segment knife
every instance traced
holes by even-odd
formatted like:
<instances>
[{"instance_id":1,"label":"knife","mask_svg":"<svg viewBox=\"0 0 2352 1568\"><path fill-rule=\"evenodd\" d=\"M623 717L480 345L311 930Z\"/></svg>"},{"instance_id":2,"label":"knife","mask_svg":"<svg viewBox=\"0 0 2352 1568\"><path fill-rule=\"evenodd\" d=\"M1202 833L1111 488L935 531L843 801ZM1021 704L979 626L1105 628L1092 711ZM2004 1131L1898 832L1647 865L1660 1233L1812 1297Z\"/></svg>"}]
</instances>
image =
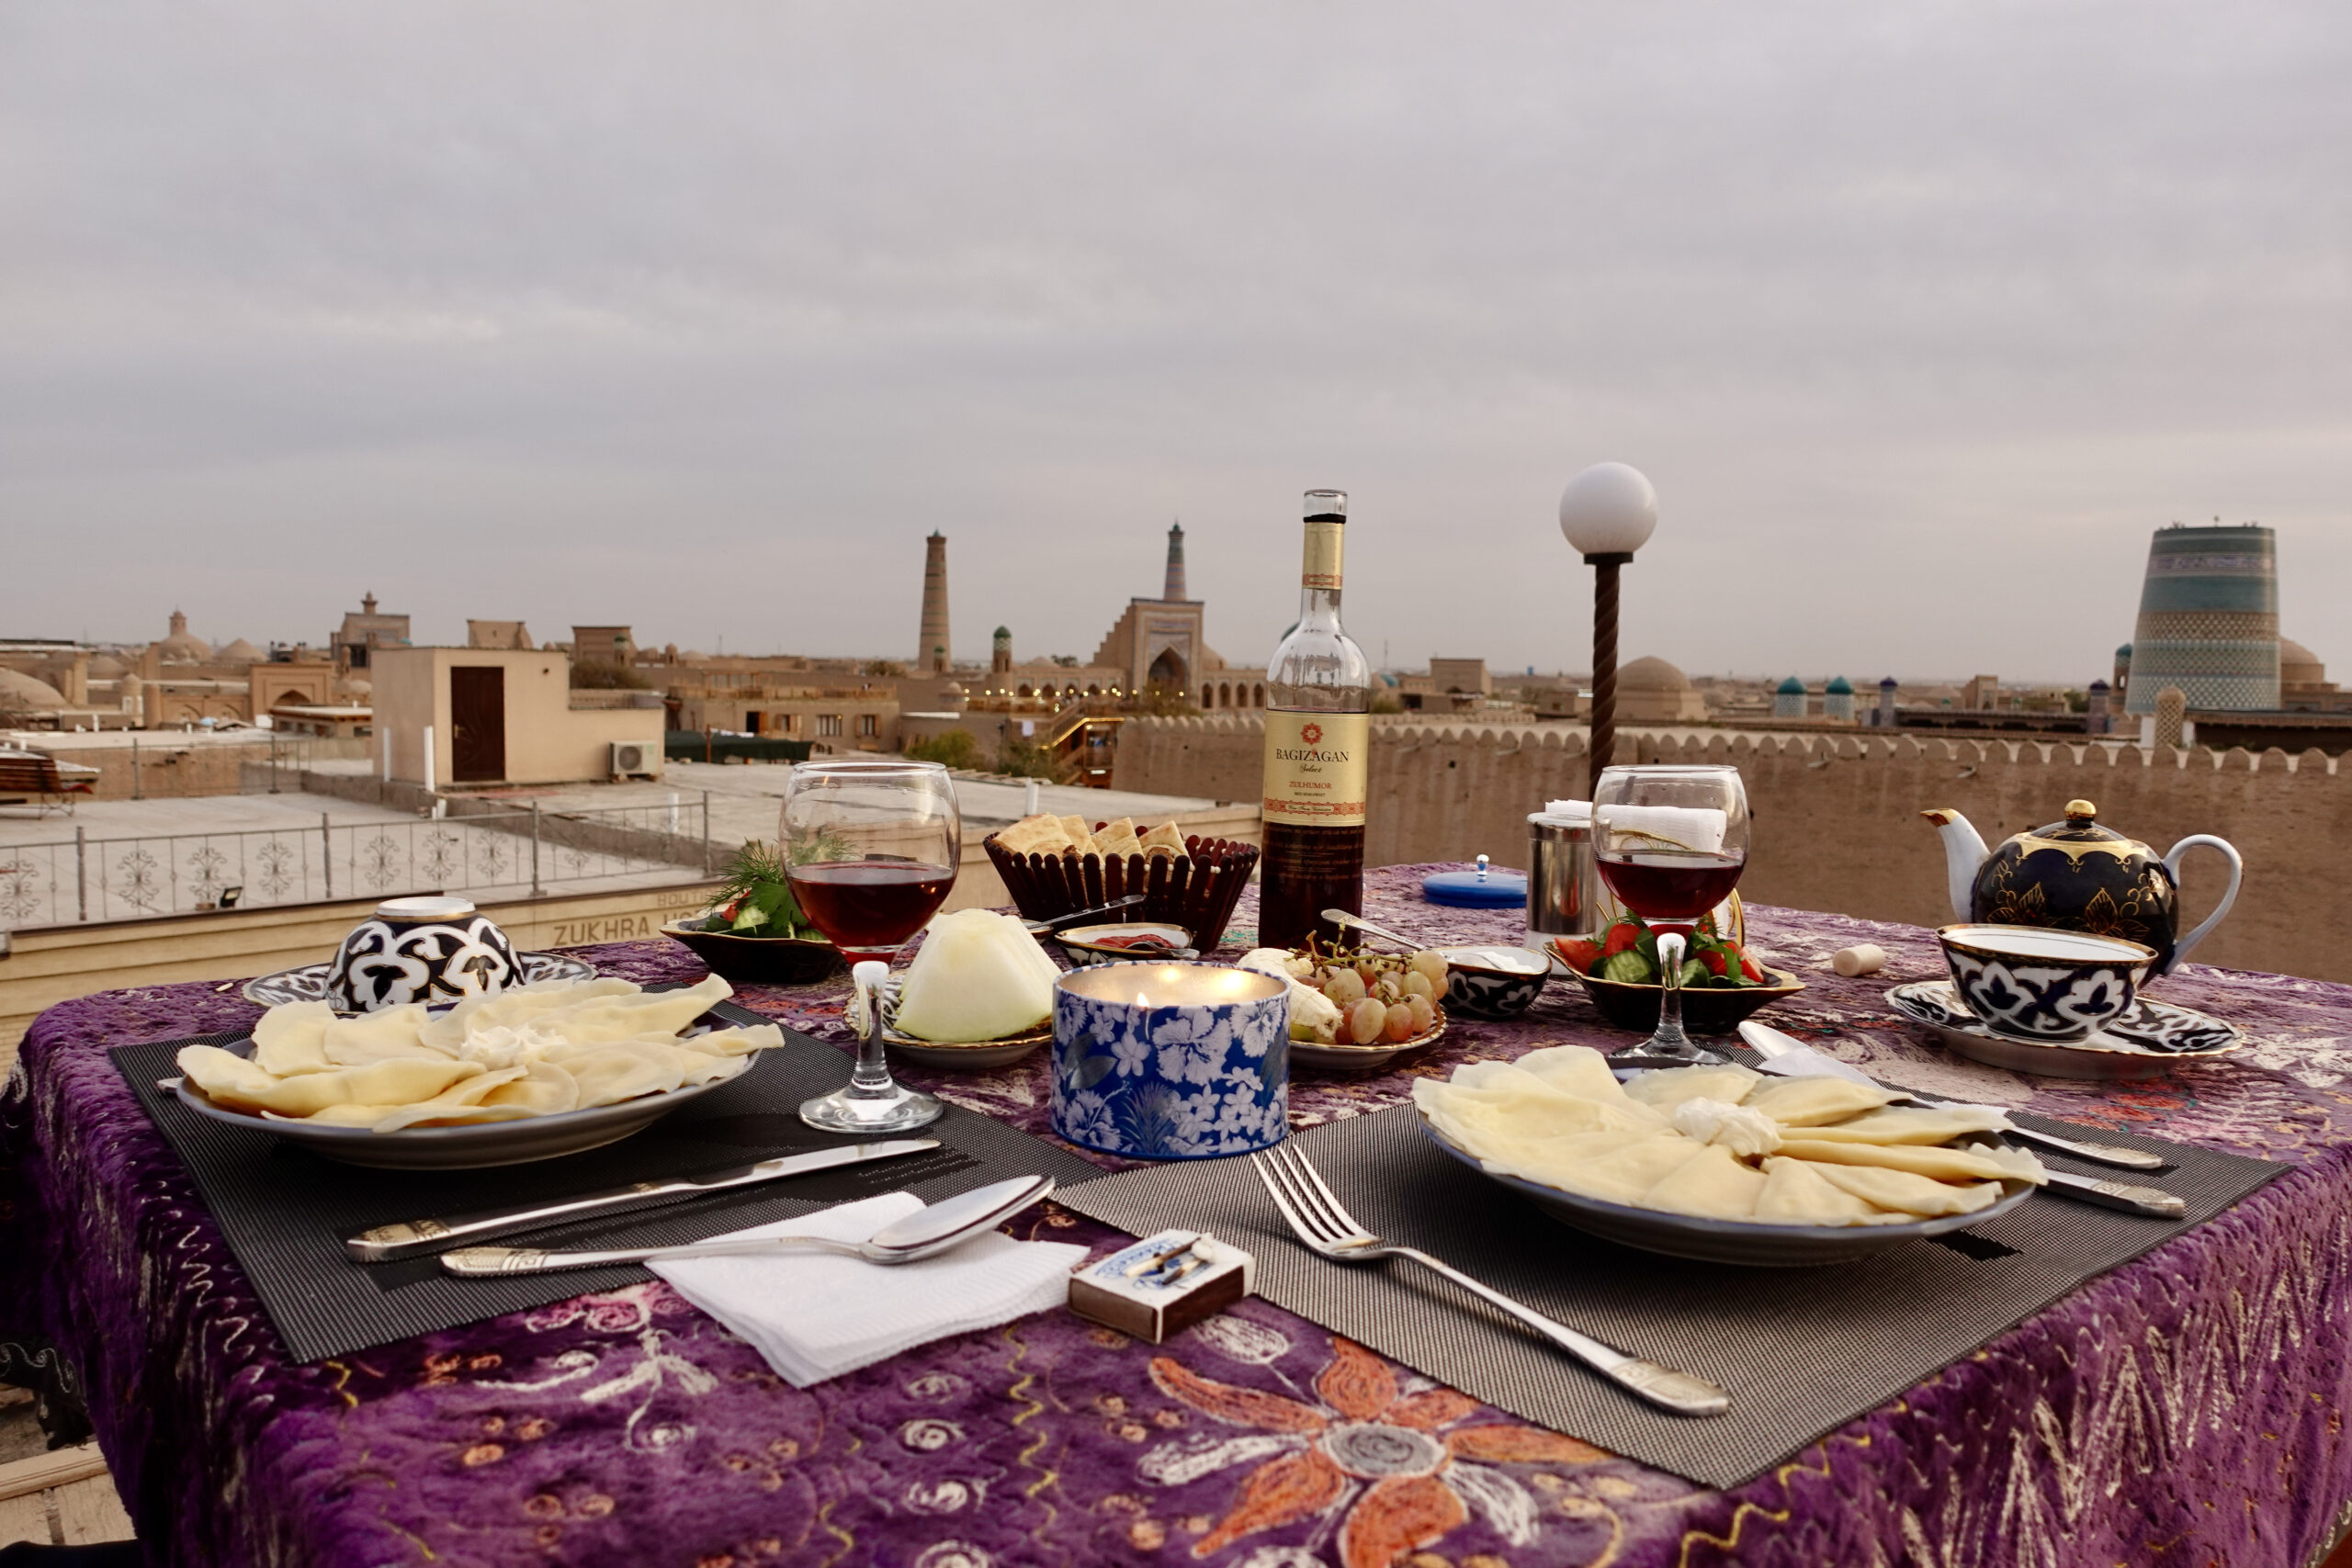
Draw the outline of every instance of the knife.
<instances>
[{"instance_id":1,"label":"knife","mask_svg":"<svg viewBox=\"0 0 2352 1568\"><path fill-rule=\"evenodd\" d=\"M1851 1066L1811 1049L1784 1032L1750 1020L1739 1024L1740 1036L1764 1058L1759 1070L1783 1077L1829 1076L1880 1088L1884 1087ZM2012 1123L2006 1134L2025 1142L2096 1163L2143 1170L2165 1169L2170 1163L2158 1155L2122 1146L2077 1141ZM1895 1102L1929 1107L1939 1103L1898 1091ZM2137 1191L2151 1192L2153 1189L2133 1189Z\"/></svg>"},{"instance_id":2,"label":"knife","mask_svg":"<svg viewBox=\"0 0 2352 1568\"><path fill-rule=\"evenodd\" d=\"M2054 1193L2095 1204L2152 1216L2177 1219L2185 1216L2186 1207L2183 1198L2161 1190L2052 1169L2044 1166L2045 1177Z\"/></svg>"},{"instance_id":3,"label":"knife","mask_svg":"<svg viewBox=\"0 0 2352 1568\"><path fill-rule=\"evenodd\" d=\"M826 1148L769 1159L697 1178L646 1181L534 1205L388 1224L345 1236L345 1249L358 1262L374 1263L402 1258L457 1240L472 1240L537 1228L617 1205L654 1197L701 1194L841 1167L892 1158L938 1148L941 1140L925 1136Z\"/></svg>"}]
</instances>

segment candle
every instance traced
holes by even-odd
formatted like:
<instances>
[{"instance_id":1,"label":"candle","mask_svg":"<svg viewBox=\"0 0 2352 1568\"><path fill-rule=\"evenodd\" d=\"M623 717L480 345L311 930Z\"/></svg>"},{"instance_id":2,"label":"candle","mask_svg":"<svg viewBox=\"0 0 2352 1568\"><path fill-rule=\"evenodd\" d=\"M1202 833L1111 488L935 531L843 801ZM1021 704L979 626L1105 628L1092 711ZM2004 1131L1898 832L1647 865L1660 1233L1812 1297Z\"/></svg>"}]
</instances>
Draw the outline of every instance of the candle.
<instances>
[{"instance_id":1,"label":"candle","mask_svg":"<svg viewBox=\"0 0 2352 1568\"><path fill-rule=\"evenodd\" d=\"M1271 976L1203 962L1091 966L1061 976L1055 991L1055 1068L1051 1094L1051 1123L1056 1134L1075 1144L1131 1158L1219 1157L1270 1147L1287 1134L1288 987Z\"/></svg>"}]
</instances>

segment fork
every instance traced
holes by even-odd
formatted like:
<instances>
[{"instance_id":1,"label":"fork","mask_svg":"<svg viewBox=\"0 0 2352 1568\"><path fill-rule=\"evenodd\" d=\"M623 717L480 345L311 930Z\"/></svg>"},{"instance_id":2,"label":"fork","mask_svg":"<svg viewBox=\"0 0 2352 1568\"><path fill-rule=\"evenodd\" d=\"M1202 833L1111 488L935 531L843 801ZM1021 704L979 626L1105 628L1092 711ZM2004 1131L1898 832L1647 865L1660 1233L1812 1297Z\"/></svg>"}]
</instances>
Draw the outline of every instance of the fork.
<instances>
[{"instance_id":1,"label":"fork","mask_svg":"<svg viewBox=\"0 0 2352 1568\"><path fill-rule=\"evenodd\" d=\"M1405 1257L1442 1275L1509 1314L1632 1393L1680 1416L1723 1415L1729 1406L1729 1394L1713 1383L1619 1351L1525 1307L1419 1249L1388 1242L1366 1230L1342 1205L1304 1153L1283 1143L1250 1160L1250 1166L1301 1242L1314 1252L1333 1261L1351 1264L1396 1256Z\"/></svg>"}]
</instances>

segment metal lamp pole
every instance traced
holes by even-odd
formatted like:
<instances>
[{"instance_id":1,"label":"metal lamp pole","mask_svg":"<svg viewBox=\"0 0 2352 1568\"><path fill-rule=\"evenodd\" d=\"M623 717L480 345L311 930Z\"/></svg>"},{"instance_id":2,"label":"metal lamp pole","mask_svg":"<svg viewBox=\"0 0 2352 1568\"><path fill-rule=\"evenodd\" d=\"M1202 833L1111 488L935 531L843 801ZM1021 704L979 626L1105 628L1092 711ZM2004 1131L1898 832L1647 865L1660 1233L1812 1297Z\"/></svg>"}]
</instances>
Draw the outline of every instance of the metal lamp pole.
<instances>
[{"instance_id":1,"label":"metal lamp pole","mask_svg":"<svg viewBox=\"0 0 2352 1568\"><path fill-rule=\"evenodd\" d=\"M1589 784L1595 784L1613 758L1620 572L1654 532L1657 517L1656 492L1641 471L1623 463L1606 462L1583 469L1565 488L1558 509L1562 534L1596 571L1595 587Z\"/></svg>"}]
</instances>

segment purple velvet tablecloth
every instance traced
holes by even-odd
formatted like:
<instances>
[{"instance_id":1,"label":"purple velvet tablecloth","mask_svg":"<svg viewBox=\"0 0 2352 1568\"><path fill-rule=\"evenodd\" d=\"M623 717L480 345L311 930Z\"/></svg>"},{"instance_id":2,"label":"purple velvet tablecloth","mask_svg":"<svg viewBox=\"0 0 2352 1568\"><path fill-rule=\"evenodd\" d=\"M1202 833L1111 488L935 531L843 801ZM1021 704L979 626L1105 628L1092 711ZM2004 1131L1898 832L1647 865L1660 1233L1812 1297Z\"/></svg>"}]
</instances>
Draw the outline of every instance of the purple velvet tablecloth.
<instances>
[{"instance_id":1,"label":"purple velvet tablecloth","mask_svg":"<svg viewBox=\"0 0 2352 1568\"><path fill-rule=\"evenodd\" d=\"M1928 933L1838 917L1755 908L1753 943L1812 987L1767 1016L1891 1081L2290 1162L2298 1168L2216 1221L2090 1284L1914 1390L1735 1491L1713 1492L1505 1416L1256 1300L1155 1348L1057 1312L940 1343L804 1393L781 1382L754 1351L658 1283L619 1290L312 1365L293 1365L178 1162L106 1057L108 1046L245 1025L258 1010L206 984L117 991L55 1007L32 1025L0 1112L0 1329L50 1335L80 1362L105 1455L157 1563L901 1564L918 1568L1108 1562L1582 1568L1721 1564L2304 1564L2352 1493L2352 1457L2341 1428L2352 1364L2352 1107L2342 1066L2352 987L2188 966L2161 994L2240 1022L2255 1043L2233 1059L2118 1088L2019 1077L1949 1056L1887 1011L1888 984L1941 973ZM1300 1124L1401 1103L1412 1077L1555 1043L1623 1043L1566 984L1512 1024L1457 1023L1439 1049L1395 1072L1356 1078L1299 1072L1292 1109ZM1517 939L1518 917L1425 907L1415 866L1374 873L1367 913L1453 939ZM991 1074L909 1076L962 1103L1044 1132L1044 1055ZM741 1000L813 1032L841 1040L839 989L746 991ZM604 970L648 980L700 976L691 954L658 941L587 950ZM1841 981L1826 955L1861 939L1894 954L1888 975ZM1111 1232L1050 1210L1023 1222L1033 1233L1106 1245ZM1438 1439L1377 1442L1364 1427L1411 1427Z\"/></svg>"}]
</instances>

